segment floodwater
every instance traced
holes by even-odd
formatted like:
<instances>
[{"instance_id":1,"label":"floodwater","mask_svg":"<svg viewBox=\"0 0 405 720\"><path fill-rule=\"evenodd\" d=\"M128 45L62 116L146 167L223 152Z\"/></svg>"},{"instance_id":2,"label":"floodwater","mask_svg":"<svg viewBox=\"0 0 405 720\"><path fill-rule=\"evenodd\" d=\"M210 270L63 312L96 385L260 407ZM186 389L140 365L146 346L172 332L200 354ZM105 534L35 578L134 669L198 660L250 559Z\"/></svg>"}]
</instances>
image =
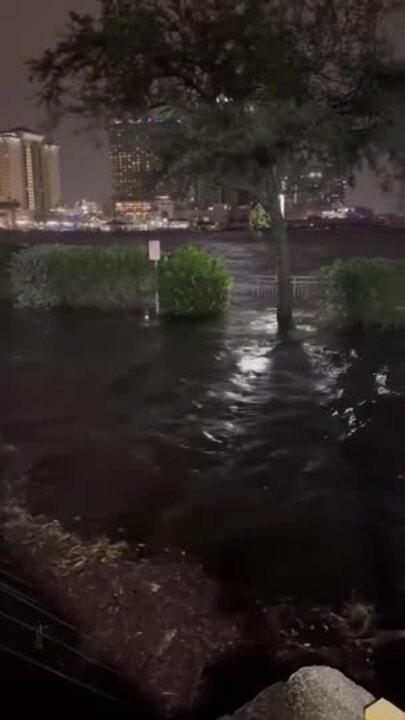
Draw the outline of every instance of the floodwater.
<instances>
[{"instance_id":1,"label":"floodwater","mask_svg":"<svg viewBox=\"0 0 405 720\"><path fill-rule=\"evenodd\" d=\"M3 306L0 312L0 433L19 448L30 477L28 499L32 511L59 518L66 527L84 535L104 534L145 545L145 553L158 554L168 547L183 550L202 561L207 571L228 590L268 602L283 598L335 603L348 598L353 590L378 601L385 624L404 628L405 550L404 520L405 506L405 335L400 333L353 339L315 333L312 314L297 312L301 339L281 344L277 338L274 311L264 300L246 300L246 293L237 294L226 318L197 325L183 323L143 326L136 316L75 312L32 313ZM236 276L237 288L249 286L251 272L263 272L265 253L223 243L217 246Z\"/></svg>"},{"instance_id":2,"label":"floodwater","mask_svg":"<svg viewBox=\"0 0 405 720\"><path fill-rule=\"evenodd\" d=\"M374 545L378 534L394 577L404 578L403 501L405 497L403 431L405 416L405 337L400 334L351 341L315 335L311 316L297 315L303 341L283 344L277 340L274 311L263 303L238 299L225 319L200 325L180 324L144 327L131 315L103 315L95 313L34 313L3 308L0 317L0 428L7 441L18 445L31 475L30 500L33 509L59 518L79 532L122 535L132 542L145 542L153 553L170 544L202 556L210 572L231 583L240 583L265 597L289 594L313 597L345 595L354 587L369 588L379 584Z\"/></svg>"}]
</instances>

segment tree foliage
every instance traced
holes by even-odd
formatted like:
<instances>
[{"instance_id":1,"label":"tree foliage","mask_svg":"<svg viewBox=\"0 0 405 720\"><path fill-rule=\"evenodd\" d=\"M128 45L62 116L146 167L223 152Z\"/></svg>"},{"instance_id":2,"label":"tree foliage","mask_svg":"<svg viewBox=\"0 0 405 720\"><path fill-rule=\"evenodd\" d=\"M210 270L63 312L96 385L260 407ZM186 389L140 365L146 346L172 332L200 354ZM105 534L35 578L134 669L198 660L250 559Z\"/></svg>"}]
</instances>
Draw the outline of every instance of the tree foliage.
<instances>
[{"instance_id":1,"label":"tree foliage","mask_svg":"<svg viewBox=\"0 0 405 720\"><path fill-rule=\"evenodd\" d=\"M184 177L207 174L239 189L244 189L272 215L278 250L279 320L291 325L291 300L287 235L278 200L283 178L293 168L296 174L312 160L333 162L339 174L349 174L364 155L372 159L391 120L392 98L398 91L404 71L395 64L378 28L395 3L387 0L204 0L100 0L100 14L96 17L72 13L65 37L31 65L32 76L41 82L41 97L51 106L63 102L74 112L114 116L127 114L171 118L171 132L156 141L160 148L163 170Z\"/></svg>"},{"instance_id":2,"label":"tree foliage","mask_svg":"<svg viewBox=\"0 0 405 720\"><path fill-rule=\"evenodd\" d=\"M297 129L308 124L308 116L302 116L302 109L317 107L317 120L327 108L342 120L349 117L358 120L352 128L363 138L380 117L375 96L383 89L395 86L396 73L388 62L387 45L378 35L378 25L393 3L389 0L305 0L297 4L283 0L187 0L100 0L100 13L97 18L72 12L65 37L39 59L31 62L32 75L42 83L42 96L49 104L65 100L69 108L81 112L106 112L112 115L154 109L190 113L215 107L225 116L224 125L229 125L229 114L237 109L236 127L246 134L259 111L261 122L272 119L283 109L282 132L275 149L283 150L294 141L309 142ZM301 111L285 128L285 111L289 107Z\"/></svg>"},{"instance_id":3,"label":"tree foliage","mask_svg":"<svg viewBox=\"0 0 405 720\"><path fill-rule=\"evenodd\" d=\"M249 228L254 234L261 235L262 232L271 228L272 224L272 220L270 215L265 210L259 202L251 211L249 217Z\"/></svg>"}]
</instances>

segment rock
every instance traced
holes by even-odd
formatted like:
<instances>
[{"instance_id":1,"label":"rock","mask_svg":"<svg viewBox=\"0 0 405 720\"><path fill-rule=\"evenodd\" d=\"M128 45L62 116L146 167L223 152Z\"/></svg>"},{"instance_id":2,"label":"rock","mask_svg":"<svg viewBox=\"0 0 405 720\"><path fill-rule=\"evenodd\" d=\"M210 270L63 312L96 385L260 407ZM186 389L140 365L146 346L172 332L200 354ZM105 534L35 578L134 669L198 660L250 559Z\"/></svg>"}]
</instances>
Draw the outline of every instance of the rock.
<instances>
[{"instance_id":1,"label":"rock","mask_svg":"<svg viewBox=\"0 0 405 720\"><path fill-rule=\"evenodd\" d=\"M278 683L270 687L257 696L253 701L236 712L232 720L364 720L364 708L375 700L373 696L361 687L354 683L337 670L327 667L318 667L305 667L294 673L286 683Z\"/></svg>"}]
</instances>

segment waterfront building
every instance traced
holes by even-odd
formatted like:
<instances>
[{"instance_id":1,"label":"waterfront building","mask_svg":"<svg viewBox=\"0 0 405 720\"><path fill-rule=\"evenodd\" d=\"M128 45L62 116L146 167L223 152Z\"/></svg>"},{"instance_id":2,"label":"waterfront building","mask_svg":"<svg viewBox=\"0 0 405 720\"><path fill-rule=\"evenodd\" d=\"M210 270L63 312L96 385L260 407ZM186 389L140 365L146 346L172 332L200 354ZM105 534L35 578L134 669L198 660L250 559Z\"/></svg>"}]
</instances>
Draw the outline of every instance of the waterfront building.
<instances>
[{"instance_id":1,"label":"waterfront building","mask_svg":"<svg viewBox=\"0 0 405 720\"><path fill-rule=\"evenodd\" d=\"M23 127L19 127L0 132L0 202L17 202L19 210L28 212L35 217L41 216L48 210L61 204L62 198L60 162L60 153L58 144L48 142L43 135Z\"/></svg>"}]
</instances>

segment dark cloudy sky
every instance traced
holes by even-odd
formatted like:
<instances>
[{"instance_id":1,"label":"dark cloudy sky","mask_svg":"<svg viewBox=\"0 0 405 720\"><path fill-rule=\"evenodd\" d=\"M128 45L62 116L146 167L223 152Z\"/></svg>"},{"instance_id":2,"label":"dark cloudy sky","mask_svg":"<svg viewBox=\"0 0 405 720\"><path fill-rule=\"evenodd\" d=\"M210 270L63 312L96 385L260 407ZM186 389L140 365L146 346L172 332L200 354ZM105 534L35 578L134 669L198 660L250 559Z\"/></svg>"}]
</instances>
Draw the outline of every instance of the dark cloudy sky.
<instances>
[{"instance_id":1,"label":"dark cloudy sky","mask_svg":"<svg viewBox=\"0 0 405 720\"><path fill-rule=\"evenodd\" d=\"M42 131L45 127L44 113L37 105L34 95L34 88L30 85L24 63L28 58L37 56L55 41L63 29L68 10L84 11L94 11L98 5L97 0L0 0L0 86L1 90L0 119L0 129L20 125L25 125ZM64 124L57 132L57 137L62 147L62 169L65 200L70 201L79 197L102 200L110 195L109 169L105 147L98 148L93 134L80 132L69 122ZM365 170L359 174L357 185L350 199L358 204L371 205L382 211L396 210L399 202L398 192L383 193L369 171ZM405 15L401 14L391 25L398 47L405 51Z\"/></svg>"},{"instance_id":2,"label":"dark cloudy sky","mask_svg":"<svg viewBox=\"0 0 405 720\"><path fill-rule=\"evenodd\" d=\"M97 9L97 0L0 0L0 86L1 90L0 117L0 128L4 129L12 126L23 125L41 130L46 127L44 113L37 103L33 86L28 82L27 69L24 64L27 59L37 56L55 41L63 30L68 10L86 12ZM56 138L62 145L62 168L64 195L66 200L82 197L104 200L110 193L109 168L105 149L98 149L93 135L89 133L76 134L76 129L71 122L63 125L56 133Z\"/></svg>"}]
</instances>

